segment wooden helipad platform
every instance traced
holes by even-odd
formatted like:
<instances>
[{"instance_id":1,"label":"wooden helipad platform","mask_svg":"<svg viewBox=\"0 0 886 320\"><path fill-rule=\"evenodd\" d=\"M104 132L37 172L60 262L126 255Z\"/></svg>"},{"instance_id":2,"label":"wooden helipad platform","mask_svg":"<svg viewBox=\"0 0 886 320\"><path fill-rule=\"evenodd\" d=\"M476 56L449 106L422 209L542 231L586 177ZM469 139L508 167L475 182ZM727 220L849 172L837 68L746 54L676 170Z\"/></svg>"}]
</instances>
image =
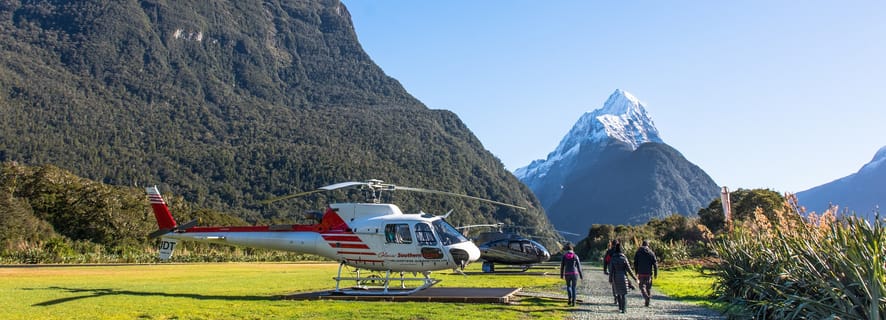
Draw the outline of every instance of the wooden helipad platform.
<instances>
[{"instance_id":1,"label":"wooden helipad platform","mask_svg":"<svg viewBox=\"0 0 886 320\"><path fill-rule=\"evenodd\" d=\"M438 302L479 303L491 303L508 304L522 288L436 288L432 287L409 295L373 295L369 289L368 292L358 295L349 295L337 294L332 291L324 291L300 293L284 296L283 299L290 300L339 300L362 301L390 301L403 302L407 301ZM390 288L389 291L396 291Z\"/></svg>"}]
</instances>

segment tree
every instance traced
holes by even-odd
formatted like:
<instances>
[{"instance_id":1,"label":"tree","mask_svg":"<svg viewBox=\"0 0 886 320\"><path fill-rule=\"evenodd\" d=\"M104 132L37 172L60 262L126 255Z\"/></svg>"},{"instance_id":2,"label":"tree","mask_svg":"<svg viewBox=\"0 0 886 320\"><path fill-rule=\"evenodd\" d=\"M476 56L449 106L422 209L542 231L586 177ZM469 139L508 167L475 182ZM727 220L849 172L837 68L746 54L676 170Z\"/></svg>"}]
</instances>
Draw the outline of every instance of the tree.
<instances>
[{"instance_id":1,"label":"tree","mask_svg":"<svg viewBox=\"0 0 886 320\"><path fill-rule=\"evenodd\" d=\"M576 245L575 252L581 257L585 259L598 259L607 248L610 240L614 238L616 234L614 225L593 224L588 231L588 236L582 240Z\"/></svg>"},{"instance_id":2,"label":"tree","mask_svg":"<svg viewBox=\"0 0 886 320\"><path fill-rule=\"evenodd\" d=\"M673 241L697 241L705 239L704 231L698 228L696 221L680 214L675 213L662 219L653 219L647 222L647 226L651 227L657 239L664 242Z\"/></svg>"},{"instance_id":3,"label":"tree","mask_svg":"<svg viewBox=\"0 0 886 320\"><path fill-rule=\"evenodd\" d=\"M732 217L733 223L737 221L743 221L754 217L755 209L760 208L769 220L776 224L780 223L781 216L778 212L784 211L785 199L782 195L774 191L767 189L739 189L730 193L730 198L732 202ZM713 201L705 208L701 209L698 213L700 223L704 225L712 232L716 233L724 230L725 218L723 211L721 199L718 198Z\"/></svg>"},{"instance_id":4,"label":"tree","mask_svg":"<svg viewBox=\"0 0 886 320\"><path fill-rule=\"evenodd\" d=\"M700 209L698 212L699 222L708 228L712 233L717 233L724 229L725 225L725 216L723 212L721 199L718 198L713 201L705 208Z\"/></svg>"}]
</instances>

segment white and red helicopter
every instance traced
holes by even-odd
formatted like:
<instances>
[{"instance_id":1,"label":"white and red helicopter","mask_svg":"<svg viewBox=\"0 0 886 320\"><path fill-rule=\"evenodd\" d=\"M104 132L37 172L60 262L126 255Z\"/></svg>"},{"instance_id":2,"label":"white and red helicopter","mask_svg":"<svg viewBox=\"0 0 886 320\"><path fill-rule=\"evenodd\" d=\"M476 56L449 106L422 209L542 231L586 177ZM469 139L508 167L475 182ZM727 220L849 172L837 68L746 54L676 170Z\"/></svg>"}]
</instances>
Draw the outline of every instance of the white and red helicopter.
<instances>
[{"instance_id":1,"label":"white and red helicopter","mask_svg":"<svg viewBox=\"0 0 886 320\"><path fill-rule=\"evenodd\" d=\"M367 203L331 203L315 224L297 225L195 227L196 220L179 226L171 214L157 187L147 187L146 191L160 228L152 233L151 237L161 236L160 258L166 260L170 258L178 240L192 241L314 254L340 262L336 282L335 294L409 294L429 287L440 281L429 277L431 271L462 268L469 263L480 259L480 249L445 220L445 216L436 216L424 213L405 214L394 204L380 203L381 192L400 190L441 194L468 198L520 209L521 207L481 198L442 191L398 186L384 183L380 180L371 180L364 182L345 182L322 187L316 190L280 197L269 201L277 201L320 192L352 187L364 187L370 196ZM359 284L367 280L383 283L381 292L365 290L341 290L340 280L355 280ZM359 269L385 272L385 277L360 277ZM357 268L357 277L341 277L342 267L346 265ZM390 280L400 280L402 289L388 291ZM405 289L404 281L421 281L421 285L409 290ZM424 278L403 278L404 272L422 273ZM400 272L400 277L391 279L391 272Z\"/></svg>"}]
</instances>

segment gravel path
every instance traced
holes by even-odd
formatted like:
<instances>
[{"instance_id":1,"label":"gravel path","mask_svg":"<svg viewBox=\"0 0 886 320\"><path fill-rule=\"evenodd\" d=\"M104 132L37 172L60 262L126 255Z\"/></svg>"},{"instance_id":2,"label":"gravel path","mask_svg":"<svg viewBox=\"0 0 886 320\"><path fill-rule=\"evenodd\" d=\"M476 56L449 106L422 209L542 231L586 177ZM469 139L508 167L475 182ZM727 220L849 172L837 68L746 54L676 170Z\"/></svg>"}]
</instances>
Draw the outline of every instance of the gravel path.
<instances>
[{"instance_id":1,"label":"gravel path","mask_svg":"<svg viewBox=\"0 0 886 320\"><path fill-rule=\"evenodd\" d=\"M627 296L627 310L625 314L620 313L611 292L611 287L608 282L608 276L603 273L601 268L593 268L585 265L584 273L585 278L578 283L578 299L582 301L577 304L573 313L568 319L713 319L727 319L717 311L677 301L664 296L653 287L653 296L649 307L645 307L643 298L638 289L629 292ZM564 289L563 298L566 293Z\"/></svg>"}]
</instances>

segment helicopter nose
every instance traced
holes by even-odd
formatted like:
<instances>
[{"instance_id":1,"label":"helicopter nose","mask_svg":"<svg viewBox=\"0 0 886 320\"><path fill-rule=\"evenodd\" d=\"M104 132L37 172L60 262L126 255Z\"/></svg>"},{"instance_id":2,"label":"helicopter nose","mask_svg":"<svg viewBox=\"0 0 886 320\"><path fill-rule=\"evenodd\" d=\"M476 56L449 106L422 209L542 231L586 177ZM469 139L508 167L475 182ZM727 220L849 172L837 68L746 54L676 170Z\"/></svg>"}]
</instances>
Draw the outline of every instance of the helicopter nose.
<instances>
[{"instance_id":1,"label":"helicopter nose","mask_svg":"<svg viewBox=\"0 0 886 320\"><path fill-rule=\"evenodd\" d=\"M550 258L550 253L546 250L543 248L541 248L539 256L540 262L544 262L549 260Z\"/></svg>"},{"instance_id":2,"label":"helicopter nose","mask_svg":"<svg viewBox=\"0 0 886 320\"><path fill-rule=\"evenodd\" d=\"M466 242L450 246L449 251L453 258L457 262L461 262L465 264L475 261L479 259L481 254L479 248L471 242Z\"/></svg>"},{"instance_id":3,"label":"helicopter nose","mask_svg":"<svg viewBox=\"0 0 886 320\"><path fill-rule=\"evenodd\" d=\"M468 242L470 243L468 252L469 254L469 261L472 262L476 261L480 259L481 253L478 247L472 243Z\"/></svg>"}]
</instances>

